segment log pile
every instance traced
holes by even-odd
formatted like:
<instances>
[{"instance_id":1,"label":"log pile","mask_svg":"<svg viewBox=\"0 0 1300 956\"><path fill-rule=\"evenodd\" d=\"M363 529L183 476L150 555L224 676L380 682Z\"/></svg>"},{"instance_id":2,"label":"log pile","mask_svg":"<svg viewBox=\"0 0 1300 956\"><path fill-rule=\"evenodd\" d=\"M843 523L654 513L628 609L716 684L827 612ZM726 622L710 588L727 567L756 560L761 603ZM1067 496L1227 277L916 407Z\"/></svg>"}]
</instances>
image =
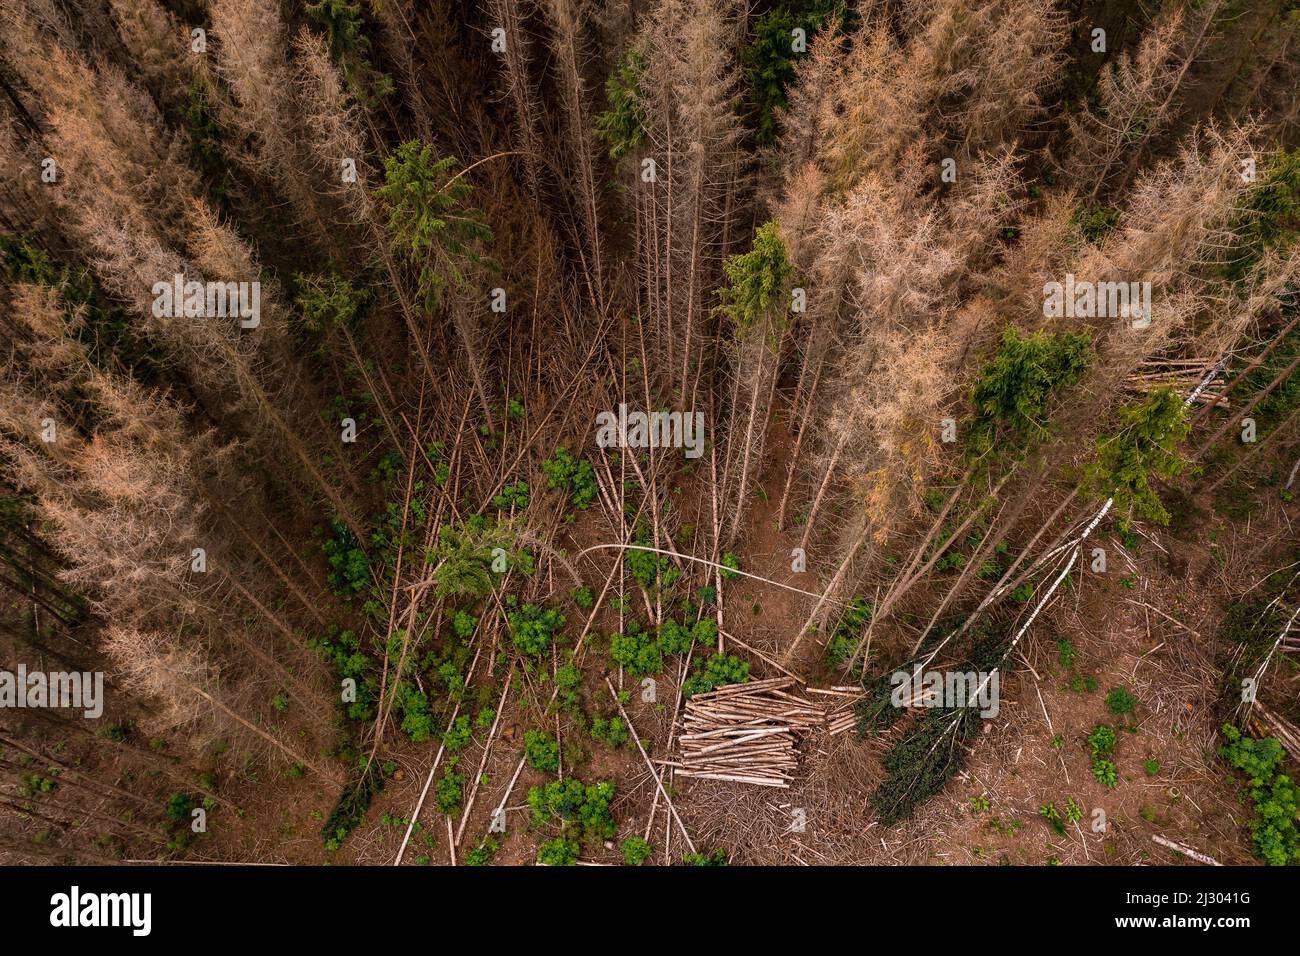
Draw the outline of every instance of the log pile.
<instances>
[{"instance_id":1,"label":"log pile","mask_svg":"<svg viewBox=\"0 0 1300 956\"><path fill-rule=\"evenodd\" d=\"M1171 387L1183 392L1193 389L1213 363L1201 359L1154 358L1142 362L1134 372L1129 375L1125 382L1126 388L1130 393L1144 395L1159 387ZM1222 408L1228 408L1228 401L1224 389L1225 383L1217 375L1215 380L1197 394L1195 400L1202 405L1216 405Z\"/></svg>"},{"instance_id":2,"label":"log pile","mask_svg":"<svg viewBox=\"0 0 1300 956\"><path fill-rule=\"evenodd\" d=\"M830 698L826 717L828 734L836 736L854 728L858 721L856 705L865 697L860 687L846 686L837 686L828 688L809 688L810 692Z\"/></svg>"},{"instance_id":3,"label":"log pile","mask_svg":"<svg viewBox=\"0 0 1300 956\"><path fill-rule=\"evenodd\" d=\"M691 697L685 705L679 742L680 749L677 773L682 776L782 788L787 788L797 766L796 734L826 727L826 710L822 706L790 692L797 682L788 676L748 683L729 685Z\"/></svg>"}]
</instances>

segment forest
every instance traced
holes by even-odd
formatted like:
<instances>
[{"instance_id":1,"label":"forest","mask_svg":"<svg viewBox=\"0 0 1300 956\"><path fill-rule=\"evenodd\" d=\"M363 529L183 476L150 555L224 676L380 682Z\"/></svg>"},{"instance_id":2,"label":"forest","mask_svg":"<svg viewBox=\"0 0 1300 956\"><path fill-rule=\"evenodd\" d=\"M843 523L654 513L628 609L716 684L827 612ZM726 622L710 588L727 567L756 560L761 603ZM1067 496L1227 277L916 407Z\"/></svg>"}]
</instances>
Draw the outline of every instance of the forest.
<instances>
[{"instance_id":1,"label":"forest","mask_svg":"<svg viewBox=\"0 0 1300 956\"><path fill-rule=\"evenodd\" d=\"M0 864L254 863L300 865L1300 865L1300 203L1300 0L0 0L0 808Z\"/></svg>"}]
</instances>

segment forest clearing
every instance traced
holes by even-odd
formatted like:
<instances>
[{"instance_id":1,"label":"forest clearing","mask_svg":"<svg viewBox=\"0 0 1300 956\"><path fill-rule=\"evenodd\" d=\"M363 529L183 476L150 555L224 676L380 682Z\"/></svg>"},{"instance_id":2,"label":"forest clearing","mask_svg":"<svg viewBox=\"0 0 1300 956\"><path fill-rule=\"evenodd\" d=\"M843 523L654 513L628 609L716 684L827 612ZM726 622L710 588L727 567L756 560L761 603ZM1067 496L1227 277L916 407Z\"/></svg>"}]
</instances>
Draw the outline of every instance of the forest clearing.
<instances>
[{"instance_id":1,"label":"forest clearing","mask_svg":"<svg viewBox=\"0 0 1300 956\"><path fill-rule=\"evenodd\" d=\"M0 862L11 865L236 864L405 866L1300 865L1300 373L1300 0L0 0L0 770Z\"/></svg>"}]
</instances>

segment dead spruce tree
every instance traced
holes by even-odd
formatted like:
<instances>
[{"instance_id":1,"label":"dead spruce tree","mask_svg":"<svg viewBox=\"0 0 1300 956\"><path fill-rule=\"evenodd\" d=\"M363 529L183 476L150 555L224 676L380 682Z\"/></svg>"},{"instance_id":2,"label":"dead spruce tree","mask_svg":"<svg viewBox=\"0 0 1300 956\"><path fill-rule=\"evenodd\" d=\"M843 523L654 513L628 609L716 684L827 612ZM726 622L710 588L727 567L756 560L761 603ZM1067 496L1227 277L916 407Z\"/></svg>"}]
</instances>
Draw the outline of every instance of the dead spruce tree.
<instances>
[{"instance_id":1,"label":"dead spruce tree","mask_svg":"<svg viewBox=\"0 0 1300 956\"><path fill-rule=\"evenodd\" d=\"M132 310L145 335L159 342L188 373L192 384L208 411L247 437L290 474L307 475L317 494L360 534L360 523L338 490L339 481L327 479L310 444L299 432L302 422L319 438L318 418L296 414L306 399L284 354L286 316L271 285L266 289L256 330L247 335L238 316L196 321L174 302L172 310L160 309L154 285L213 280L249 282L258 279L257 256L205 205L195 175L183 158L184 141L169 134L151 101L115 71L98 72L79 55L37 39L20 9L6 8L5 53L41 95L32 105L49 124L48 145L64 175L62 188L54 193L65 235L92 261L104 286Z\"/></svg>"},{"instance_id":2,"label":"dead spruce tree","mask_svg":"<svg viewBox=\"0 0 1300 956\"><path fill-rule=\"evenodd\" d=\"M278 733L260 727L229 702L228 690L219 672L198 650L179 647L162 634L114 624L105 633L105 651L120 669L129 688L160 705L150 720L150 729L159 732L182 729L193 733L196 744L202 746L231 734L259 747L268 747L279 756L308 769L324 780L341 783L340 772L297 750Z\"/></svg>"},{"instance_id":3,"label":"dead spruce tree","mask_svg":"<svg viewBox=\"0 0 1300 956\"><path fill-rule=\"evenodd\" d=\"M645 213L642 274L655 331L655 345L666 362L665 387L684 408L689 407L702 373L709 339L708 290L716 283L720 267L719 244L731 210L740 159L738 141L741 131L736 111L736 79L726 40L730 29L722 7L713 0L663 0L650 13L637 46L644 64L639 69L638 93L645 116L639 193L644 196Z\"/></svg>"},{"instance_id":4,"label":"dead spruce tree","mask_svg":"<svg viewBox=\"0 0 1300 956\"><path fill-rule=\"evenodd\" d=\"M1103 67L1098 84L1098 104L1086 107L1069 121L1068 160L1063 163L1076 187L1095 204L1111 186L1123 190L1148 155L1149 145L1171 127L1177 117L1178 97L1192 64L1202 55L1213 37L1213 29L1223 2L1216 0L1202 6L1174 5L1161 12L1132 54L1125 52Z\"/></svg>"},{"instance_id":5,"label":"dead spruce tree","mask_svg":"<svg viewBox=\"0 0 1300 956\"><path fill-rule=\"evenodd\" d=\"M319 690L281 662L297 652L296 671L311 673L314 659L290 626L270 606L274 598L265 594L231 543L219 511L209 505L212 492L238 495L244 483L237 479L232 450L217 445L211 432L194 434L182 408L128 378L99 371L73 336L77 325L65 323L58 296L49 290L21 286L15 293L32 336L19 347L30 372L13 363L6 371L15 409L9 452L11 477L33 495L39 512L49 524L53 543L68 565L62 579L91 598L105 619L164 627L179 616L207 629L211 644L257 660L264 676L273 676L308 716L321 714ZM232 599L257 613L289 643L289 656L268 636L230 625L228 608ZM44 403L54 441L35 441L35 422L24 422L18 408L30 415L43 404L32 389L32 375L46 378L44 395L66 394L63 403ZM76 394L88 395L97 425L94 434L85 438L78 426Z\"/></svg>"},{"instance_id":6,"label":"dead spruce tree","mask_svg":"<svg viewBox=\"0 0 1300 956\"><path fill-rule=\"evenodd\" d=\"M271 0L214 0L211 11L212 29L217 49L213 68L229 95L216 99L225 126L242 131L252 148L232 151L231 157L289 201L300 232L311 236L325 250L342 256L345 252L332 212L322 205L320 197L328 195L322 184L339 175L344 157L338 157L328 177L322 176L303 150L309 140L294 93L297 89L287 51L292 49L279 4Z\"/></svg>"},{"instance_id":7,"label":"dead spruce tree","mask_svg":"<svg viewBox=\"0 0 1300 956\"><path fill-rule=\"evenodd\" d=\"M580 211L584 242L582 253L584 271L592 277L594 302L602 313L605 308L605 270L601 236L595 140L588 94L583 76L585 62L583 37L588 11L584 0L545 0L543 7L551 33L551 43L555 56L563 123L563 136L570 163L564 164L573 170L568 186L573 195L573 201Z\"/></svg>"},{"instance_id":8,"label":"dead spruce tree","mask_svg":"<svg viewBox=\"0 0 1300 956\"><path fill-rule=\"evenodd\" d=\"M539 122L541 112L531 75L531 39L527 33L526 22L533 11L530 0L488 0L491 51L500 58L514 118L516 147L523 152L522 165L525 172L525 186L530 194L538 197L540 186L540 169L545 148Z\"/></svg>"}]
</instances>

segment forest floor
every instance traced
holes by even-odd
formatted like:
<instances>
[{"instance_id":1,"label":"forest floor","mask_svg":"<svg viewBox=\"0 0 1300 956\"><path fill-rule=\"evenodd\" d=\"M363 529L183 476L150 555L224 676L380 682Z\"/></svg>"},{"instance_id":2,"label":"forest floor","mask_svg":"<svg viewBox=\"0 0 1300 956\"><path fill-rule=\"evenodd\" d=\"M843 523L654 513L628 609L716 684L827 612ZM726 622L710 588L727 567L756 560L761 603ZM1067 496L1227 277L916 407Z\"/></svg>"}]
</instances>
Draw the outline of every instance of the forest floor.
<instances>
[{"instance_id":1,"label":"forest floor","mask_svg":"<svg viewBox=\"0 0 1300 956\"><path fill-rule=\"evenodd\" d=\"M1169 528L1148 528L1128 550L1112 531L1098 538L1110 560L1108 574L1078 573L1031 629L1002 682L1000 709L969 747L965 769L903 825L881 827L867 801L880 779L885 740L819 734L801 742L801 776L788 791L682 778L669 788L676 808L699 852L725 847L734 863L1073 864L1173 863L1179 855L1151 841L1158 834L1234 865L1253 862L1239 784L1216 755L1225 702L1214 634L1227 603L1254 584L1242 569L1275 566L1255 560L1285 544L1298 507L1272 497L1243 524L1218 518L1207 501L1184 509ZM307 779L280 779L239 789L251 797L237 822L215 829L195 858L386 864L394 859L438 745L391 741L385 751L397 768L341 851L325 854L319 828L337 795ZM608 779L618 788L611 812L620 825L618 837L584 853L583 863L617 864L623 838L649 833L654 862L677 862L686 851L679 828L670 825L649 768L633 744L615 748L573 735L563 719L556 728L565 744L563 773L590 783ZM791 549L799 545L800 527L775 528L786 470L789 439L779 423L773 428L762 488L754 497L740 566L751 573L812 590L816 576L791 571ZM674 700L686 667L670 659L653 703L641 701L636 682L610 663L598 635L584 656L586 710L606 717L617 713L603 681L633 692L625 710L653 760L668 757ZM784 653L808 611L806 598L743 577L725 584L725 630L772 659ZM510 696L456 855L458 863L488 833L492 815L517 767L524 732L536 723ZM526 794L550 777L524 766L505 804L508 828L493 862L530 864L544 835L530 825ZM403 862L444 864L457 827L434 809L431 791ZM1086 736L1100 722L1120 729L1115 758L1120 783L1110 789L1092 777ZM847 683L844 673L806 663L822 659L818 647L800 665L811 687ZM467 797L483 754L477 740L458 755ZM1071 800L1082 814L1060 836L1039 811L1050 803L1064 816ZM1108 714L1106 694L1121 686L1138 699L1132 715ZM597 542L598 536L580 520L563 544L574 551ZM780 675L772 665L733 644L727 649L750 661L755 679ZM604 611L594 631L616 630L617 614ZM797 833L790 824L793 810L802 809L806 828ZM1061 641L1073 647L1071 666L1062 658ZM529 692L544 699L550 687L543 682ZM1281 665L1296 680L1297 666L1287 657ZM598 591L604 569L587 582Z\"/></svg>"}]
</instances>

